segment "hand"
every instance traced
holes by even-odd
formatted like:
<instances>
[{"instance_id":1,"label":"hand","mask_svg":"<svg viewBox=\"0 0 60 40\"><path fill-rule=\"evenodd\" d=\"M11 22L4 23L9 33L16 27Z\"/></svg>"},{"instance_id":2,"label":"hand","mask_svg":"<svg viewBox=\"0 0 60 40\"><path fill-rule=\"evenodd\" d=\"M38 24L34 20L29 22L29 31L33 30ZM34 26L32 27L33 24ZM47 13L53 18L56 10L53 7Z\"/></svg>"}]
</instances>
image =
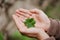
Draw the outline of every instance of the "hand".
<instances>
[{"instance_id":1,"label":"hand","mask_svg":"<svg viewBox=\"0 0 60 40\"><path fill-rule=\"evenodd\" d=\"M37 9L33 9L29 11L33 14L31 15L36 14L35 16L38 21L41 25L40 25L36 27L41 28L44 29L46 31L49 29L50 25L50 21L48 17L42 10Z\"/></svg>"},{"instance_id":2,"label":"hand","mask_svg":"<svg viewBox=\"0 0 60 40\"><path fill-rule=\"evenodd\" d=\"M22 19L24 19L20 17L22 16L18 17L17 15L13 15L13 18L17 26L17 27L21 33L31 37L35 37L39 39L39 40L43 40L44 39L49 38L48 34L46 33L45 32L43 29L35 28L37 27L31 28L27 28L24 24Z\"/></svg>"},{"instance_id":3,"label":"hand","mask_svg":"<svg viewBox=\"0 0 60 40\"><path fill-rule=\"evenodd\" d=\"M19 15L21 15L25 17L26 18L30 18L30 17L34 18L36 22L35 26L37 27L35 28L41 28L45 30L46 31L49 29L50 25L50 21L48 17L42 10L36 9L29 10L29 11L25 9L20 9L16 11L19 17Z\"/></svg>"},{"instance_id":4,"label":"hand","mask_svg":"<svg viewBox=\"0 0 60 40\"><path fill-rule=\"evenodd\" d=\"M24 12L24 8L22 12L22 10L18 11L17 12L16 16L13 16L13 20L14 18L15 22L19 22L17 19L17 17L19 17L18 20L19 19L21 23L16 23L17 27L21 33L22 33L28 36L40 38L38 39L44 39L49 37L47 33L44 32L46 31L40 30L42 29L37 27L39 26L35 26L35 28L30 28L28 29L23 23L23 21L27 18L31 17L35 18L36 22L37 21L36 25L37 23L40 24L37 22L41 22L36 20L37 18L35 14L31 15L33 14L27 11L29 10L25 10ZM28 14L27 15L27 13L28 13ZM19 16L19 14L20 14L20 15ZM18 24L19 24L19 25L18 26ZM23 24L23 25L22 26L22 24Z\"/></svg>"}]
</instances>

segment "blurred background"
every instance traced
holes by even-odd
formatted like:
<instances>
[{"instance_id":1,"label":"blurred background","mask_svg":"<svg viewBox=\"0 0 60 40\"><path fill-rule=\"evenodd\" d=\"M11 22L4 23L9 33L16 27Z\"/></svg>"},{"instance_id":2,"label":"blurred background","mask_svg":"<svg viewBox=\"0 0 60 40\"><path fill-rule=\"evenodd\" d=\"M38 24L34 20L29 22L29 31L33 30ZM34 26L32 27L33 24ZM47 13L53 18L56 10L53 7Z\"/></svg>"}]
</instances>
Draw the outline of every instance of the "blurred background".
<instances>
[{"instance_id":1,"label":"blurred background","mask_svg":"<svg viewBox=\"0 0 60 40\"><path fill-rule=\"evenodd\" d=\"M15 12L16 10L20 8L29 9L35 8L42 9L48 16L48 17L56 19L60 19L60 0L0 0L0 40L38 40L36 38L32 38L25 36L20 33L19 32L17 29L15 24L12 18L12 16Z\"/></svg>"}]
</instances>

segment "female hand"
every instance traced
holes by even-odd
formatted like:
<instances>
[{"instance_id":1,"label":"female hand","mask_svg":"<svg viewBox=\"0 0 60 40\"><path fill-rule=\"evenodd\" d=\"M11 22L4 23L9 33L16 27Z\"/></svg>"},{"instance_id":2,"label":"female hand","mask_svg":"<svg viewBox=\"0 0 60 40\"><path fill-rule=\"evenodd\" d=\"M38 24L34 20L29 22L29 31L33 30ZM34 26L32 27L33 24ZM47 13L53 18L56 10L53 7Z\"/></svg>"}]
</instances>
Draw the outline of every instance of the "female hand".
<instances>
[{"instance_id":1,"label":"female hand","mask_svg":"<svg viewBox=\"0 0 60 40\"><path fill-rule=\"evenodd\" d=\"M48 17L42 10L36 9L29 10L29 11L25 9L20 9L16 11L16 13L19 17L19 15L26 17L24 18L31 18L31 17L35 19L36 23L36 25L35 23L36 28L41 28L45 31L47 31L49 29L50 25L50 21Z\"/></svg>"},{"instance_id":2,"label":"female hand","mask_svg":"<svg viewBox=\"0 0 60 40\"><path fill-rule=\"evenodd\" d=\"M31 37L35 37L39 39L39 40L43 40L44 39L49 38L48 34L46 33L45 32L43 29L40 29L35 27L31 28L27 28L24 24L22 19L24 18L20 18L23 16L18 17L15 13L13 16L13 18L14 20L17 26L17 27L21 33Z\"/></svg>"},{"instance_id":3,"label":"female hand","mask_svg":"<svg viewBox=\"0 0 60 40\"><path fill-rule=\"evenodd\" d=\"M50 25L50 21L48 17L42 10L37 9L33 9L29 11L33 14L31 15L36 14L35 16L38 21L42 26L38 25L40 26L37 26L37 28L41 28L45 30L46 31L49 29Z\"/></svg>"},{"instance_id":4,"label":"female hand","mask_svg":"<svg viewBox=\"0 0 60 40\"><path fill-rule=\"evenodd\" d=\"M14 19L18 29L19 29L20 32L26 35L31 37L35 37L41 39L45 39L49 37L47 33L45 33L45 31L41 29L42 25L40 25L41 24L39 19L38 21L38 17L34 14L32 16L32 12L31 14L28 10L23 9L19 10L18 12L18 9L15 15L13 15L13 19ZM33 17L36 21L37 22L34 28L28 28L25 26L23 22L26 18L31 18L29 17ZM38 23L39 25L37 25ZM41 26L41 27L40 28L40 26Z\"/></svg>"}]
</instances>

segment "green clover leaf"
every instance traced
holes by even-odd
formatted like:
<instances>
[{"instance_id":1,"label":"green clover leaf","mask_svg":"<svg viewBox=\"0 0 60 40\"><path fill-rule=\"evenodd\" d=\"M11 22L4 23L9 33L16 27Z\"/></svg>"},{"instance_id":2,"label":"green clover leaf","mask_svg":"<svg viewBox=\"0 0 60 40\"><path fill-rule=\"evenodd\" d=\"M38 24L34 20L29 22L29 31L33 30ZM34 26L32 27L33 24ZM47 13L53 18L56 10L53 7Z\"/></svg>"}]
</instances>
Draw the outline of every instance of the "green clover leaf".
<instances>
[{"instance_id":1,"label":"green clover leaf","mask_svg":"<svg viewBox=\"0 0 60 40\"><path fill-rule=\"evenodd\" d=\"M33 27L34 27L36 22L35 21L33 18L29 18L25 20L24 23L28 28Z\"/></svg>"}]
</instances>

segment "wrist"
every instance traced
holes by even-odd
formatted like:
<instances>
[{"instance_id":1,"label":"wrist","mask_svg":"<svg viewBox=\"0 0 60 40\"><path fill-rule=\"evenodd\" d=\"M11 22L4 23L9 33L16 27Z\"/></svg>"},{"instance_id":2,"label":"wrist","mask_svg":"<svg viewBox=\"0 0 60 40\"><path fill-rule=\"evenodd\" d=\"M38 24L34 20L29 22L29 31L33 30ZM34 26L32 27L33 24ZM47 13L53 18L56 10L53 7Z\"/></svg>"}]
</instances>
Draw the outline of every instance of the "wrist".
<instances>
[{"instance_id":1,"label":"wrist","mask_svg":"<svg viewBox=\"0 0 60 40\"><path fill-rule=\"evenodd\" d=\"M49 20L50 21L46 24L46 28L45 31L48 31L51 25L51 21ZM47 26L47 24L48 24L48 25Z\"/></svg>"},{"instance_id":2,"label":"wrist","mask_svg":"<svg viewBox=\"0 0 60 40\"><path fill-rule=\"evenodd\" d=\"M39 40L43 40L49 38L49 35L43 31L41 31L38 36L38 38Z\"/></svg>"}]
</instances>

